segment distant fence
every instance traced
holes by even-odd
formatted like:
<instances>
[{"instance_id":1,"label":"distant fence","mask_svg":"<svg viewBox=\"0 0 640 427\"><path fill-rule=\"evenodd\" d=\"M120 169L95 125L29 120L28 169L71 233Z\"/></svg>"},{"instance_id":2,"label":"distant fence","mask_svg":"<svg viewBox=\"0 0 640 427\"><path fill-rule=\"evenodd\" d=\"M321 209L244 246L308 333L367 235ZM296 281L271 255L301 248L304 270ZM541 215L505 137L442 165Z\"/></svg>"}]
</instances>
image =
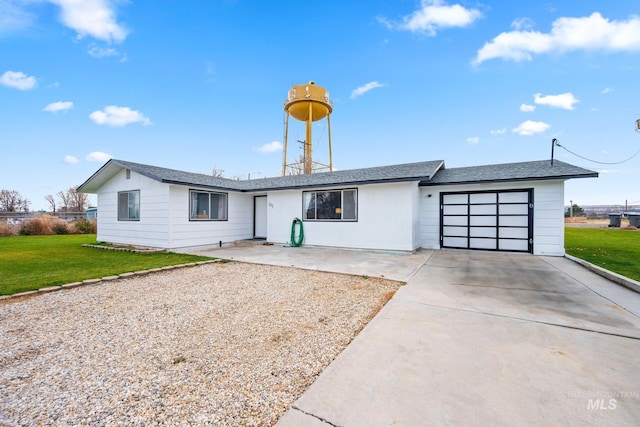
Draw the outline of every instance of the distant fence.
<instances>
[{"instance_id":1,"label":"distant fence","mask_svg":"<svg viewBox=\"0 0 640 427\"><path fill-rule=\"evenodd\" d=\"M36 211L27 213L23 212L0 212L0 221L20 221L28 219L44 214L50 215L61 219L68 222L70 221L81 220L87 219L87 212L46 212Z\"/></svg>"}]
</instances>

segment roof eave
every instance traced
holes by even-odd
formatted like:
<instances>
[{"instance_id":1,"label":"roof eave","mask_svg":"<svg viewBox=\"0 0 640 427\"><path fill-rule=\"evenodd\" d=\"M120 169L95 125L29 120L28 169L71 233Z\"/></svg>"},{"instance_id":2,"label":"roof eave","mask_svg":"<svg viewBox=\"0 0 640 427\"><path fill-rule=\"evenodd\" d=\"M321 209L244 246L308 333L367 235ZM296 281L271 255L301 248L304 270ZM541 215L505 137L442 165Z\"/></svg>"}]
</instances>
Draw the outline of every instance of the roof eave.
<instances>
[{"instance_id":1,"label":"roof eave","mask_svg":"<svg viewBox=\"0 0 640 427\"><path fill-rule=\"evenodd\" d=\"M312 184L296 185L273 187L263 187L241 190L247 192L268 191L294 190L296 189L321 188L334 187L355 186L373 184L407 182L419 182L426 178L423 176L419 177L396 178L386 179L369 180L359 181L346 181L330 183L322 183Z\"/></svg>"},{"instance_id":2,"label":"roof eave","mask_svg":"<svg viewBox=\"0 0 640 427\"><path fill-rule=\"evenodd\" d=\"M580 178L596 178L600 175L596 172L588 174L572 175L551 176L541 177L511 178L484 180L479 180L448 182L439 182L435 183L428 181L421 181L419 185L422 186L433 186L456 185L484 184L491 183L518 182L543 181L554 180L564 180Z\"/></svg>"}]
</instances>

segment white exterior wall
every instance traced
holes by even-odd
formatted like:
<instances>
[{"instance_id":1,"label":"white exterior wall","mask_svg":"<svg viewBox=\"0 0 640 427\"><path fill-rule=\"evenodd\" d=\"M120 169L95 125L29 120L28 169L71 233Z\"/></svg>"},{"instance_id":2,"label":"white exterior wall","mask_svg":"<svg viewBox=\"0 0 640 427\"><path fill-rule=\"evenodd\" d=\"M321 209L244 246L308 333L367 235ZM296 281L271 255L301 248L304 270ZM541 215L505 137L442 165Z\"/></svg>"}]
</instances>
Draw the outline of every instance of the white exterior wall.
<instances>
[{"instance_id":1,"label":"white exterior wall","mask_svg":"<svg viewBox=\"0 0 640 427\"><path fill-rule=\"evenodd\" d=\"M440 192L478 191L533 188L533 200L534 204L533 217L533 253L537 255L564 256L564 181L533 181L530 182L468 185L433 186L421 187L419 200L420 220L419 230L420 240L420 246L426 249L440 249Z\"/></svg>"},{"instance_id":2,"label":"white exterior wall","mask_svg":"<svg viewBox=\"0 0 640 427\"><path fill-rule=\"evenodd\" d=\"M125 171L123 170L101 187L98 196L99 211L97 229L97 241L172 249L184 247L218 245L220 241L226 243L253 237L253 195L233 192L226 192L228 196L228 221L189 221L189 187L164 184L131 171L130 179L125 179ZM117 217L117 197L119 191L140 190L140 221L119 221Z\"/></svg>"},{"instance_id":3,"label":"white exterior wall","mask_svg":"<svg viewBox=\"0 0 640 427\"><path fill-rule=\"evenodd\" d=\"M393 250L415 250L419 244L417 210L412 205L418 198L419 191L416 182L403 183L374 184L355 187L358 191L357 209L358 221L303 221L305 239L304 244L316 246L326 246L350 248ZM291 227L294 217L302 219L303 201L302 190L269 191L267 201L268 229L268 241L275 243L290 243ZM317 191L354 188L350 187L321 188Z\"/></svg>"},{"instance_id":4,"label":"white exterior wall","mask_svg":"<svg viewBox=\"0 0 640 427\"><path fill-rule=\"evenodd\" d=\"M196 188L172 185L170 189L170 217L171 229L169 241L167 247L171 249L195 246L210 246L219 245L220 240L223 244L240 240L253 238L253 194L219 191L227 194L228 210L228 221L190 221L189 202L189 191ZM203 189L202 191L212 191Z\"/></svg>"},{"instance_id":5,"label":"white exterior wall","mask_svg":"<svg viewBox=\"0 0 640 427\"><path fill-rule=\"evenodd\" d=\"M98 195L98 201L99 213L97 221L97 241L112 243L166 248L169 240L169 223L168 210L169 190L168 186L131 171L130 179L126 179L125 170L122 170L100 188ZM118 192L140 190L140 221L118 221L117 203Z\"/></svg>"}]
</instances>

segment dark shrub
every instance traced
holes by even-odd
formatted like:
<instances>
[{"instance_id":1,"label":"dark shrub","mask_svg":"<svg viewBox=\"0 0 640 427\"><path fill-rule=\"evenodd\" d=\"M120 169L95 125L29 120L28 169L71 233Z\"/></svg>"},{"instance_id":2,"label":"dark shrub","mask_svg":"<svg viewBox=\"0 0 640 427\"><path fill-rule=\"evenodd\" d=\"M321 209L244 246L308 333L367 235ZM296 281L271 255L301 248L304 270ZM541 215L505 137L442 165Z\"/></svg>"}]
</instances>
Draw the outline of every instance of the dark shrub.
<instances>
[{"instance_id":1,"label":"dark shrub","mask_svg":"<svg viewBox=\"0 0 640 427\"><path fill-rule=\"evenodd\" d=\"M75 229L78 233L83 234L91 234L96 233L96 229L97 229L95 222L87 220L82 220L74 222Z\"/></svg>"},{"instance_id":2,"label":"dark shrub","mask_svg":"<svg viewBox=\"0 0 640 427\"><path fill-rule=\"evenodd\" d=\"M66 223L62 222L57 222L59 223L55 223L52 227L52 231L56 234L59 235L68 234L69 230Z\"/></svg>"}]
</instances>

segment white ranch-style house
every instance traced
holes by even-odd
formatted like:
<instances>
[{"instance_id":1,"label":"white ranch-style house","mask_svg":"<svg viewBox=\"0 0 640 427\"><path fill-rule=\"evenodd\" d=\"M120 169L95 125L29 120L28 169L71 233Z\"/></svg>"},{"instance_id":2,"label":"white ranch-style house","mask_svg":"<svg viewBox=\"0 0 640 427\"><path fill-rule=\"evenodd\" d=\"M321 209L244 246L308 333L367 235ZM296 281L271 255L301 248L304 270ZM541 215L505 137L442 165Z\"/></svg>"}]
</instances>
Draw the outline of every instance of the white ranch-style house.
<instances>
[{"instance_id":1,"label":"white ranch-style house","mask_svg":"<svg viewBox=\"0 0 640 427\"><path fill-rule=\"evenodd\" d=\"M548 160L447 169L441 160L340 171L247 180L235 180L113 159L103 166L78 188L80 192L97 194L99 207L97 241L170 249L219 246L246 239L262 238L273 244L286 244L290 242L292 222L296 217L302 220L306 245L379 250L411 251L421 248L431 249L452 248L529 252L538 255L564 256L564 183L567 179L597 177L598 173L555 160L553 164Z\"/></svg>"}]
</instances>

